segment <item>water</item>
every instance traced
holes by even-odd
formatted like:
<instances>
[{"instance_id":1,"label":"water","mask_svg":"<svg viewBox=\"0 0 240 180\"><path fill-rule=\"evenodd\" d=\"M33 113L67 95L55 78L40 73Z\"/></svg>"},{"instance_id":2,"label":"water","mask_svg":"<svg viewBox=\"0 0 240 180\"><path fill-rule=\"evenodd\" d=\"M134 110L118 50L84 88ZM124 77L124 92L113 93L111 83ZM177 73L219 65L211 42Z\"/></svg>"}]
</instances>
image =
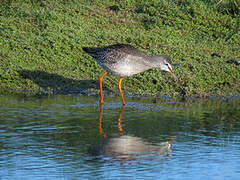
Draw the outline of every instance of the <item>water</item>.
<instances>
[{"instance_id":1,"label":"water","mask_svg":"<svg viewBox=\"0 0 240 180\"><path fill-rule=\"evenodd\" d=\"M89 96L77 95L59 95L50 97L32 98L24 98L9 96L0 96L0 179L23 179L27 180L50 179L164 179L209 179L213 180L230 179L240 179L240 99L208 100L203 101L193 100L186 102L175 101L171 99L129 97L125 108L121 108L121 101L119 97L104 97L106 102L103 108L98 106L98 97L94 95Z\"/></svg>"}]
</instances>

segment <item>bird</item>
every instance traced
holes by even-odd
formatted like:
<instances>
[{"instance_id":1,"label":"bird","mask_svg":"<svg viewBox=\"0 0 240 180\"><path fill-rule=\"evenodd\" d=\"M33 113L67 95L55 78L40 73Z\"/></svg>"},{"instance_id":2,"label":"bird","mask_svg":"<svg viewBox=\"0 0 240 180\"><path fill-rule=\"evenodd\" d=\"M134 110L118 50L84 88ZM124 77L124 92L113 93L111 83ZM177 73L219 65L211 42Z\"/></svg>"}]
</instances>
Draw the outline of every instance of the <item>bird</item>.
<instances>
[{"instance_id":1,"label":"bird","mask_svg":"<svg viewBox=\"0 0 240 180\"><path fill-rule=\"evenodd\" d=\"M123 96L121 83L124 78L146 71L150 69L156 68L170 73L179 85L183 93L185 94L185 91L182 86L175 74L173 72L172 63L171 58L167 55L162 54L160 55L148 55L141 51L131 45L119 43L111 45L102 47L82 47L83 51L84 51L97 61L97 63L106 71L101 75L99 77L100 99L100 104L104 104L103 96L102 83L103 78L108 72L116 76L119 76L120 78L118 82L118 87L121 97L123 106L126 104Z\"/></svg>"}]
</instances>

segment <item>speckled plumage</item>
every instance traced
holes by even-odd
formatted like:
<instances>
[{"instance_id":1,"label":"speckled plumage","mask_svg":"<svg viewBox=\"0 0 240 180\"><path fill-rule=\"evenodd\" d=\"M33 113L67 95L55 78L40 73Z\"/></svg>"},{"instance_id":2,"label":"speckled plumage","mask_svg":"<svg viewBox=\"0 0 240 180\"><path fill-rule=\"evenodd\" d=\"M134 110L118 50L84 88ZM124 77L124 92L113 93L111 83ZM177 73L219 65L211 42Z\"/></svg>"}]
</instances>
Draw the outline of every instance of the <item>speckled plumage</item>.
<instances>
[{"instance_id":1,"label":"speckled plumage","mask_svg":"<svg viewBox=\"0 0 240 180\"><path fill-rule=\"evenodd\" d=\"M102 81L103 77L109 72L116 76L120 76L120 79L118 85L122 100L123 105L125 105L125 102L121 88L121 83L124 77L131 76L135 74L143 72L149 69L156 68L166 71L170 72L173 77L179 84L182 90L184 90L172 70L171 62L171 58L166 55L148 55L130 45L124 44L115 44L110 46L100 47L83 47L83 50L93 57L107 72L104 72L99 78L100 96L100 100L101 104L103 104Z\"/></svg>"},{"instance_id":2,"label":"speckled plumage","mask_svg":"<svg viewBox=\"0 0 240 180\"><path fill-rule=\"evenodd\" d=\"M130 45L124 44L115 44L110 46L102 47L84 47L83 50L93 57L107 72L111 72L112 74L117 76L124 77L130 76L153 68L158 68L162 69L163 64L165 64L164 61L167 61L170 65L171 61L169 56L163 55L156 55L150 56L137 49ZM156 58L160 59L160 61L156 60ZM165 70L164 67L163 70Z\"/></svg>"}]
</instances>

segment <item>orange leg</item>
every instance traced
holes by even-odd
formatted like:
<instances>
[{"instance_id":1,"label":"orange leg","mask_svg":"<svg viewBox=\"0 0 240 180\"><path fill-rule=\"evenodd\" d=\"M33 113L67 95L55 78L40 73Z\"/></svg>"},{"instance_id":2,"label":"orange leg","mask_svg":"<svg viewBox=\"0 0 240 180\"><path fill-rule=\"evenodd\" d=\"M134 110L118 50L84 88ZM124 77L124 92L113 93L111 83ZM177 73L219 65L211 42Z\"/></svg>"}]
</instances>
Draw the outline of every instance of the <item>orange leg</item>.
<instances>
[{"instance_id":1,"label":"orange leg","mask_svg":"<svg viewBox=\"0 0 240 180\"><path fill-rule=\"evenodd\" d=\"M102 81L103 77L108 73L106 72L105 72L99 77L99 81L100 93L100 103L103 104L104 104L102 92Z\"/></svg>"},{"instance_id":2,"label":"orange leg","mask_svg":"<svg viewBox=\"0 0 240 180\"><path fill-rule=\"evenodd\" d=\"M118 87L120 92L123 105L125 105L125 103L123 95L121 88L121 83L123 79L122 77L121 77L118 83Z\"/></svg>"},{"instance_id":3,"label":"orange leg","mask_svg":"<svg viewBox=\"0 0 240 180\"><path fill-rule=\"evenodd\" d=\"M122 131L123 133L122 125L121 124L124 111L125 106L123 105L119 116L118 123L118 129L121 135Z\"/></svg>"},{"instance_id":4,"label":"orange leg","mask_svg":"<svg viewBox=\"0 0 240 180\"><path fill-rule=\"evenodd\" d=\"M106 138L107 137L106 133L104 133L102 126L102 118L103 108L103 104L101 104L100 107L100 111L99 122L98 126L100 135L102 135Z\"/></svg>"}]
</instances>

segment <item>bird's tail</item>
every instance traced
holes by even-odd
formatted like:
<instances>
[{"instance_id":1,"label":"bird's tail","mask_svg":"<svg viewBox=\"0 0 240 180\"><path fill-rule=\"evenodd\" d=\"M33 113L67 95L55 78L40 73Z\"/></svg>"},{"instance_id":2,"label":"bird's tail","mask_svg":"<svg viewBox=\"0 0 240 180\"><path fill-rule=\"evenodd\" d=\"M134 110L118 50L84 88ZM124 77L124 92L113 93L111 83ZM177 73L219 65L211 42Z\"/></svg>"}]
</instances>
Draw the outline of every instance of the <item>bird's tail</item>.
<instances>
[{"instance_id":1,"label":"bird's tail","mask_svg":"<svg viewBox=\"0 0 240 180\"><path fill-rule=\"evenodd\" d=\"M86 47L81 48L84 50L82 51L86 51L85 52L90 54L95 52L96 50L96 48Z\"/></svg>"}]
</instances>

